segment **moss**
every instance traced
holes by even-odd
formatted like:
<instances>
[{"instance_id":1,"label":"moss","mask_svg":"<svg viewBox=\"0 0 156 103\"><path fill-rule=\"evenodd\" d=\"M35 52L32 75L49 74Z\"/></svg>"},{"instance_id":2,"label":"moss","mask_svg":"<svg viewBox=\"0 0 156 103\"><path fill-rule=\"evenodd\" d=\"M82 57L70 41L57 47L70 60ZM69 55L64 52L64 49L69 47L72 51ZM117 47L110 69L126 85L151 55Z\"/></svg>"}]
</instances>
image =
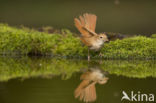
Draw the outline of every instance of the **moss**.
<instances>
[{"instance_id":1,"label":"moss","mask_svg":"<svg viewBox=\"0 0 156 103\"><path fill-rule=\"evenodd\" d=\"M77 68L77 62L72 61L74 60L70 60L66 61L65 59L59 60L61 59L51 59L45 58L47 59L41 58L33 58L23 57L21 58L0 58L0 81L7 81L7 80L20 77L25 78L35 77L40 76L45 77L58 75L62 75L62 79L67 79L71 77L73 73L79 71L80 68L84 67L84 64L80 63L78 63L79 65ZM83 63L85 63L84 61Z\"/></svg>"},{"instance_id":2,"label":"moss","mask_svg":"<svg viewBox=\"0 0 156 103\"><path fill-rule=\"evenodd\" d=\"M156 65L155 61L137 61L115 60L106 60L101 62L99 61L92 61L89 63L85 60L72 60L74 59L69 60L65 59L39 58L31 58L27 57L17 58L8 58L4 57L6 58L0 58L0 81L6 81L10 79L16 78L20 78L19 77L23 79L25 78L36 77L40 76L41 77L47 78L51 78L54 76L62 75L62 79L67 79L71 78L73 74L80 71L85 69L97 67L109 72L111 74L120 75L133 78L144 78L152 76L152 77L156 77Z\"/></svg>"},{"instance_id":3,"label":"moss","mask_svg":"<svg viewBox=\"0 0 156 103\"><path fill-rule=\"evenodd\" d=\"M152 34L151 36L152 38L156 38L156 34Z\"/></svg>"},{"instance_id":4,"label":"moss","mask_svg":"<svg viewBox=\"0 0 156 103\"><path fill-rule=\"evenodd\" d=\"M61 36L62 35L56 34L50 35L46 33L38 32L34 30L23 29L19 29L11 27L5 24L0 24L0 53L3 54L11 54L11 55L15 53L25 55L30 54L28 53L35 54L42 54L46 55L47 53L51 53L55 47L55 45L59 40Z\"/></svg>"},{"instance_id":5,"label":"moss","mask_svg":"<svg viewBox=\"0 0 156 103\"><path fill-rule=\"evenodd\" d=\"M49 34L45 32L39 32L34 30L24 29L19 29L12 27L11 27L6 24L0 24L0 54L3 55L30 55L30 54L35 55L51 55L55 56L72 57L72 58L77 57L87 57L87 47L83 46L78 37L73 36L73 32L72 34L69 30L62 30L60 34L55 33L51 34ZM103 54L102 58L121 58L125 59L132 58L148 58L146 59L156 58L156 47L153 45L156 45L156 41L155 38L149 38L141 36L138 36L134 37L128 38L121 40L112 41L109 43L105 44L105 46L101 49L101 53ZM96 52L91 52L92 58L99 58L98 55L100 55Z\"/></svg>"},{"instance_id":6,"label":"moss","mask_svg":"<svg viewBox=\"0 0 156 103\"><path fill-rule=\"evenodd\" d=\"M137 60L133 61L133 60L128 61L124 60L119 60L115 61L111 60L112 61L108 60L110 61L104 61L101 65L104 70L109 72L111 74L120 75L132 78L139 78L152 77L156 77L156 70L155 72L156 66L155 61L150 61L152 60L147 61L146 59L146 61L142 60L144 61Z\"/></svg>"},{"instance_id":7,"label":"moss","mask_svg":"<svg viewBox=\"0 0 156 103\"><path fill-rule=\"evenodd\" d=\"M127 39L113 41L108 44L105 45L102 49L103 55L104 53L104 58L124 58L122 59L131 58L147 58L147 59L151 58L155 58L156 56L156 40L154 39L149 38L141 36L135 36L137 37L125 38Z\"/></svg>"}]
</instances>

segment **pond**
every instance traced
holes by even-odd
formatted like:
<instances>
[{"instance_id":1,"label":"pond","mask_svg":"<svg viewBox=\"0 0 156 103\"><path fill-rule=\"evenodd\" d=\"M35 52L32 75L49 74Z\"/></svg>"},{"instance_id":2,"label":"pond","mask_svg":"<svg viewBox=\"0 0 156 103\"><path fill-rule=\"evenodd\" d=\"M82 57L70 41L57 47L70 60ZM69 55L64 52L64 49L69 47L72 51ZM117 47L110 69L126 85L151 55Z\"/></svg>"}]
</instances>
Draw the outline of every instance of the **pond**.
<instances>
[{"instance_id":1,"label":"pond","mask_svg":"<svg viewBox=\"0 0 156 103\"><path fill-rule=\"evenodd\" d=\"M142 94L147 94L148 97L150 93L151 94L156 94L156 87L155 89L156 81L156 65L155 61L149 60L95 60L88 62L87 60L77 59L65 59L46 57L38 58L40 57L1 57L0 60L0 103L70 103L68 102L76 103L83 102L74 97L74 92L79 85L83 81L80 80L80 76L87 73L92 72L95 70L100 71L108 80L102 85L98 82L95 87L96 96L96 100L95 102L99 103L103 102L104 103L121 103L121 99L123 95L123 90L129 95L133 91L138 96ZM122 101L127 102L127 99ZM142 98L145 100L149 98Z\"/></svg>"}]
</instances>

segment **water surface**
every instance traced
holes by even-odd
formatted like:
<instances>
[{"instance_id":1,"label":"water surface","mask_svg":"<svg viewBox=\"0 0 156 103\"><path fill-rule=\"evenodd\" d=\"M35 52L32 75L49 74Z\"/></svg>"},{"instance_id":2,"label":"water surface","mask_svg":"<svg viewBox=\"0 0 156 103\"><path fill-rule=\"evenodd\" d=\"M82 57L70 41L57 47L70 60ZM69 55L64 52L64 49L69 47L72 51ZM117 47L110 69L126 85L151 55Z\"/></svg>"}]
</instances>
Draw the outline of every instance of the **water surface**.
<instances>
[{"instance_id":1,"label":"water surface","mask_svg":"<svg viewBox=\"0 0 156 103\"><path fill-rule=\"evenodd\" d=\"M10 58L2 57L0 60L0 103L68 103L72 102L73 103L77 103L82 102L74 98L74 91L77 87L81 81L79 76L87 70L91 68L98 68L106 72L106 75L109 79L107 83L103 85L96 84L97 98L96 102L99 103L103 102L104 103L121 103L122 92L124 89L129 95L131 91L145 93L149 94L150 93L156 94L156 88L155 90L156 81L155 76L156 78L156 65L155 61L147 60L129 60L131 61L123 60L94 60L88 63L87 60L63 59L47 58L31 58L27 57L15 58Z\"/></svg>"}]
</instances>

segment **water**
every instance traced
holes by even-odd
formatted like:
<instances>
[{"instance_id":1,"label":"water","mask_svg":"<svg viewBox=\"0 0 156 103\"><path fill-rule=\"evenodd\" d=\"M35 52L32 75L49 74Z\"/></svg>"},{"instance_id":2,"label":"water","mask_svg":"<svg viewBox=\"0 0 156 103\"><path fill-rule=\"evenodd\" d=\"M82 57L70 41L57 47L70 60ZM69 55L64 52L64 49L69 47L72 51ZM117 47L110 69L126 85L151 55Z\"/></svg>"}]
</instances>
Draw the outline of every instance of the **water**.
<instances>
[{"instance_id":1,"label":"water","mask_svg":"<svg viewBox=\"0 0 156 103\"><path fill-rule=\"evenodd\" d=\"M94 60L88 63L88 61L84 60L67 59L51 58L31 58L27 57L15 58L10 58L2 57L0 60L0 103L67 103L71 102L76 103L82 102L74 98L74 92L80 83L81 82L80 77L81 75L91 68L97 68L105 71L105 76L109 78L109 79L105 85L96 84L96 90L97 98L96 103L121 103L122 91L125 91L128 95L132 90L136 93L140 92L141 93L145 93L150 94L148 93L156 94L156 87L155 89L156 81L156 65L155 61L147 60L129 60L131 61L123 60ZM128 101L124 100L125 103Z\"/></svg>"}]
</instances>

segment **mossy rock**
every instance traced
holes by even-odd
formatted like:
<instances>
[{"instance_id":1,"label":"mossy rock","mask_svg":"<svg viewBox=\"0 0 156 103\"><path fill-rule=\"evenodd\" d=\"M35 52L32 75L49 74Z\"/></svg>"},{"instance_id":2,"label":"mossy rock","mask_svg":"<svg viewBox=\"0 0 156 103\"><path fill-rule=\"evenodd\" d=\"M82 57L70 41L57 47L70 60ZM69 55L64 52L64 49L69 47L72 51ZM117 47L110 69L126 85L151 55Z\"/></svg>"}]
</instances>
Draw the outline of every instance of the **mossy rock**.
<instances>
[{"instance_id":1,"label":"mossy rock","mask_svg":"<svg viewBox=\"0 0 156 103\"><path fill-rule=\"evenodd\" d=\"M14 27L11 27L6 24L0 24L0 54L3 55L44 55L59 56L63 57L80 58L86 58L87 56L87 47L82 45L81 41L80 41L79 37L74 36L74 33L73 33L66 29L60 31L63 33L55 33L51 34L44 32L40 32L35 30L31 30L26 28L19 29ZM106 43L100 52L103 54L102 58L113 59L155 59L156 57L156 39L154 38L150 38L142 36L135 36L137 37L124 38L126 39L111 41L108 43ZM91 57L94 58L100 58L98 55L100 54L96 52L91 52Z\"/></svg>"}]
</instances>

